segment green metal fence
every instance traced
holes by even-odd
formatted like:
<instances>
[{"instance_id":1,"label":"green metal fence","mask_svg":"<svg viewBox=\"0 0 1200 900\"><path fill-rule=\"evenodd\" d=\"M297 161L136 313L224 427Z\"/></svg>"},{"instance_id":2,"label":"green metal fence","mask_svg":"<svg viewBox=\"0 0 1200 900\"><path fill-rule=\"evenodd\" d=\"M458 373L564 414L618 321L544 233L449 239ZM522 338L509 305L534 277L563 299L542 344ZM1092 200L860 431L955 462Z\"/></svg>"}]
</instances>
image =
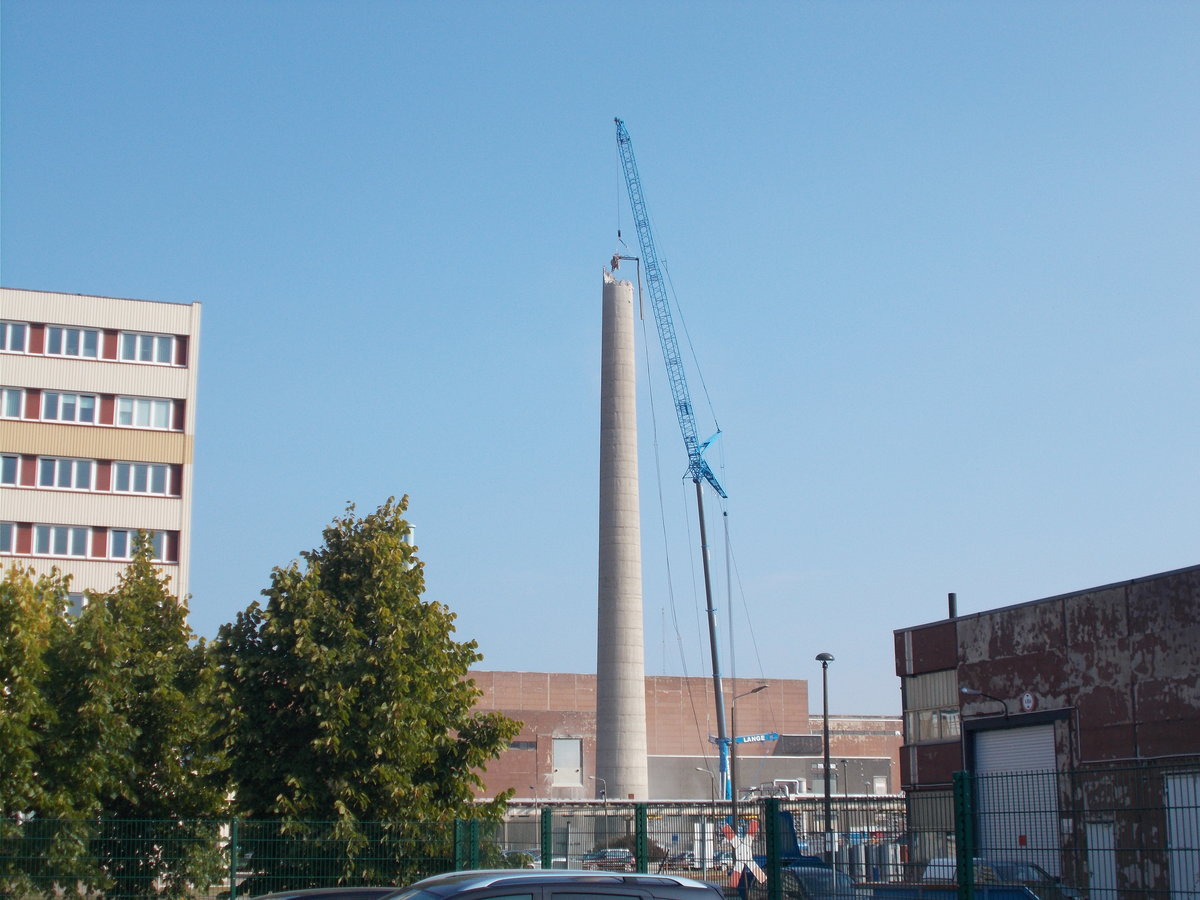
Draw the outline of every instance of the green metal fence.
<instances>
[{"instance_id":1,"label":"green metal fence","mask_svg":"<svg viewBox=\"0 0 1200 900\"><path fill-rule=\"evenodd\" d=\"M687 874L754 900L796 900L803 897L783 869L798 864L825 864L858 883L854 897L893 900L921 897L1010 898L1036 896L1054 900L1200 900L1200 763L982 776L958 773L953 791L924 792L906 797L832 797L827 827L823 797L771 798L738 803L736 834L729 802L651 804L610 802L512 804L502 821L340 823L99 821L0 821L0 895L8 898L82 896L119 900L197 898L237 900L272 891L345 884L403 884L441 871L487 867L594 868ZM592 858L599 849L611 851L604 860Z\"/></svg>"}]
</instances>

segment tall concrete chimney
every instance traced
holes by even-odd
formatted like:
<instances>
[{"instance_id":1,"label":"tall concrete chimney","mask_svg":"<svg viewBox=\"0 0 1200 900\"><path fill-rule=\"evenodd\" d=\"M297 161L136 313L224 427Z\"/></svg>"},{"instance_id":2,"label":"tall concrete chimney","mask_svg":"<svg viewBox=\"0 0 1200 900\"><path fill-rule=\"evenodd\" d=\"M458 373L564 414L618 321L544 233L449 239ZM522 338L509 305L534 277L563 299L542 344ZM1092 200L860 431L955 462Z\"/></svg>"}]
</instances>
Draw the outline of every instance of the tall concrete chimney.
<instances>
[{"instance_id":1,"label":"tall concrete chimney","mask_svg":"<svg viewBox=\"0 0 1200 900\"><path fill-rule=\"evenodd\" d=\"M636 370L634 346L633 284L604 273L603 293L601 382L597 689L596 796L606 789L608 798L646 800L648 793L643 621L636 413Z\"/></svg>"}]
</instances>

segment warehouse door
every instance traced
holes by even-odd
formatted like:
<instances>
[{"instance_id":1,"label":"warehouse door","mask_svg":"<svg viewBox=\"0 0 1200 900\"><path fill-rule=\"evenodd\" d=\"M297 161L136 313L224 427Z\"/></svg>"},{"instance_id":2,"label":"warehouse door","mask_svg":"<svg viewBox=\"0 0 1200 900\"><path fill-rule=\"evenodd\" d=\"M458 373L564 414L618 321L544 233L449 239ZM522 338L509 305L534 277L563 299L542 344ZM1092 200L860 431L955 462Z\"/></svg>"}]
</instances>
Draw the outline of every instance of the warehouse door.
<instances>
[{"instance_id":1,"label":"warehouse door","mask_svg":"<svg viewBox=\"0 0 1200 900\"><path fill-rule=\"evenodd\" d=\"M1053 723L1035 726L975 732L975 749L980 855L986 858L1003 859L1036 864L1056 876L1061 872L1058 836L1057 774Z\"/></svg>"},{"instance_id":2,"label":"warehouse door","mask_svg":"<svg viewBox=\"0 0 1200 900\"><path fill-rule=\"evenodd\" d=\"M1197 900L1200 896L1200 774L1179 774L1166 776L1166 799L1168 830L1168 844L1171 896L1180 900Z\"/></svg>"}]
</instances>

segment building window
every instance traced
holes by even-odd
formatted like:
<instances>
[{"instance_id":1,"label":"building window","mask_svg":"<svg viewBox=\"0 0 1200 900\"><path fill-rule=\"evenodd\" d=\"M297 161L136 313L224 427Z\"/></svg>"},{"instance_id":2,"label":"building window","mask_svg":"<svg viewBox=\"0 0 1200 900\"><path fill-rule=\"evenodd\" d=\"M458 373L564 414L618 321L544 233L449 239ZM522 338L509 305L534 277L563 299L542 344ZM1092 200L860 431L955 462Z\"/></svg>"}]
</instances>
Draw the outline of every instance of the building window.
<instances>
[{"instance_id":1,"label":"building window","mask_svg":"<svg viewBox=\"0 0 1200 900\"><path fill-rule=\"evenodd\" d=\"M28 327L26 323L14 322L0 322L0 350L11 352L26 352L26 339Z\"/></svg>"},{"instance_id":2,"label":"building window","mask_svg":"<svg viewBox=\"0 0 1200 900\"><path fill-rule=\"evenodd\" d=\"M98 354L100 332L99 330L57 326L47 326L45 351L46 355L59 355L77 357L97 358Z\"/></svg>"},{"instance_id":3,"label":"building window","mask_svg":"<svg viewBox=\"0 0 1200 900\"><path fill-rule=\"evenodd\" d=\"M556 787L571 786L582 786L582 741L578 739L554 738L552 748L552 785Z\"/></svg>"},{"instance_id":4,"label":"building window","mask_svg":"<svg viewBox=\"0 0 1200 900\"><path fill-rule=\"evenodd\" d=\"M113 479L112 490L118 492L141 493L164 495L169 493L169 465L157 464L122 462L116 462L113 466Z\"/></svg>"},{"instance_id":5,"label":"building window","mask_svg":"<svg viewBox=\"0 0 1200 900\"><path fill-rule=\"evenodd\" d=\"M169 335L125 332L120 335L120 359L126 361L169 364L174 363L174 337Z\"/></svg>"},{"instance_id":6,"label":"building window","mask_svg":"<svg viewBox=\"0 0 1200 900\"><path fill-rule=\"evenodd\" d=\"M171 430L172 401L168 399L125 397L118 397L117 402L117 411L116 424L120 426L166 430Z\"/></svg>"},{"instance_id":7,"label":"building window","mask_svg":"<svg viewBox=\"0 0 1200 900\"><path fill-rule=\"evenodd\" d=\"M24 389L5 387L0 389L0 417L9 418L23 418L23 413Z\"/></svg>"},{"instance_id":8,"label":"building window","mask_svg":"<svg viewBox=\"0 0 1200 900\"><path fill-rule=\"evenodd\" d=\"M0 553L4 553L9 554L14 553L16 527L15 523L7 522L0 522Z\"/></svg>"},{"instance_id":9,"label":"building window","mask_svg":"<svg viewBox=\"0 0 1200 900\"><path fill-rule=\"evenodd\" d=\"M94 466L92 460L80 459L41 457L39 461L38 486L43 487L52 487L82 490L91 490L93 485L93 472Z\"/></svg>"},{"instance_id":10,"label":"building window","mask_svg":"<svg viewBox=\"0 0 1200 900\"><path fill-rule=\"evenodd\" d=\"M0 485L10 486L14 486L18 484L19 467L20 456L15 454L3 454L0 458Z\"/></svg>"},{"instance_id":11,"label":"building window","mask_svg":"<svg viewBox=\"0 0 1200 900\"><path fill-rule=\"evenodd\" d=\"M88 541L90 528L79 526L45 525L39 524L34 526L34 554L41 555L84 557L88 556Z\"/></svg>"},{"instance_id":12,"label":"building window","mask_svg":"<svg viewBox=\"0 0 1200 900\"><path fill-rule=\"evenodd\" d=\"M954 669L904 677L905 729L905 742L910 745L960 739L961 730L956 673Z\"/></svg>"},{"instance_id":13,"label":"building window","mask_svg":"<svg viewBox=\"0 0 1200 900\"><path fill-rule=\"evenodd\" d=\"M138 530L128 529L110 529L108 556L114 559L131 559L133 555L135 539ZM167 531L148 531L152 544L152 561L161 562L166 560L167 538Z\"/></svg>"},{"instance_id":14,"label":"building window","mask_svg":"<svg viewBox=\"0 0 1200 900\"><path fill-rule=\"evenodd\" d=\"M41 418L45 420L65 422L95 423L97 400L95 395L42 391L42 413Z\"/></svg>"}]
</instances>

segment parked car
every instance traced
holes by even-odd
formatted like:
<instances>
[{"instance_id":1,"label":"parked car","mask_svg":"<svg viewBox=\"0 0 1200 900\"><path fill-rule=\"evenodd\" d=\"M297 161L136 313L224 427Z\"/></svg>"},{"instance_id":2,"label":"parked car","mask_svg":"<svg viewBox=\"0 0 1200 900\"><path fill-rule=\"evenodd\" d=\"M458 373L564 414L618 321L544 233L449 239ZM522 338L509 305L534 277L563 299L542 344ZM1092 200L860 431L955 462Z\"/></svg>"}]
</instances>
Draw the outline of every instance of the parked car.
<instances>
[{"instance_id":1,"label":"parked car","mask_svg":"<svg viewBox=\"0 0 1200 900\"><path fill-rule=\"evenodd\" d=\"M836 871L828 867L806 866L794 866L780 869L782 893L789 900L870 900L872 893L870 889L861 887L846 873Z\"/></svg>"},{"instance_id":2,"label":"parked car","mask_svg":"<svg viewBox=\"0 0 1200 900\"><path fill-rule=\"evenodd\" d=\"M384 900L400 893L405 889L394 886L352 887L342 886L338 887L300 889L260 895L254 900Z\"/></svg>"},{"instance_id":3,"label":"parked car","mask_svg":"<svg viewBox=\"0 0 1200 900\"><path fill-rule=\"evenodd\" d=\"M433 876L389 897L388 900L489 900L503 898L510 900L516 894L525 893L540 896L545 900L556 900L556 895L569 895L575 899L584 894L592 900L724 900L721 890L712 885L680 875L659 874L655 875L638 874L626 875L609 872L573 870L508 870L462 871Z\"/></svg>"},{"instance_id":4,"label":"parked car","mask_svg":"<svg viewBox=\"0 0 1200 900\"><path fill-rule=\"evenodd\" d=\"M952 857L932 858L926 865L919 880L924 883L957 884L957 859ZM976 884L998 883L1000 879L985 859L976 856L973 860L974 880Z\"/></svg>"},{"instance_id":5,"label":"parked car","mask_svg":"<svg viewBox=\"0 0 1200 900\"><path fill-rule=\"evenodd\" d=\"M608 848L589 852L582 857L582 866L584 870L600 870L634 872L636 868L636 859L630 850L623 848Z\"/></svg>"},{"instance_id":6,"label":"parked car","mask_svg":"<svg viewBox=\"0 0 1200 900\"><path fill-rule=\"evenodd\" d=\"M1051 874L1036 864L1018 860L1003 860L977 857L972 860L976 884L1019 884L1028 888L1040 900L1080 900L1080 892L1064 884L1060 878ZM929 861L924 870L920 880L927 883L957 883L957 866L955 858L937 858Z\"/></svg>"},{"instance_id":7,"label":"parked car","mask_svg":"<svg viewBox=\"0 0 1200 900\"><path fill-rule=\"evenodd\" d=\"M1041 900L1080 900L1080 892L1062 882L1060 877L1052 875L1038 865L1022 861L1008 860L991 860L989 863L1001 881L1007 883L1021 884L1027 887Z\"/></svg>"},{"instance_id":8,"label":"parked car","mask_svg":"<svg viewBox=\"0 0 1200 900\"><path fill-rule=\"evenodd\" d=\"M665 856L659 866L659 870L686 869L698 869L703 867L701 862L695 853L691 851L684 851Z\"/></svg>"},{"instance_id":9,"label":"parked car","mask_svg":"<svg viewBox=\"0 0 1200 900\"><path fill-rule=\"evenodd\" d=\"M540 850L530 850L508 849L502 851L502 855L509 866L513 868L540 868Z\"/></svg>"}]
</instances>

